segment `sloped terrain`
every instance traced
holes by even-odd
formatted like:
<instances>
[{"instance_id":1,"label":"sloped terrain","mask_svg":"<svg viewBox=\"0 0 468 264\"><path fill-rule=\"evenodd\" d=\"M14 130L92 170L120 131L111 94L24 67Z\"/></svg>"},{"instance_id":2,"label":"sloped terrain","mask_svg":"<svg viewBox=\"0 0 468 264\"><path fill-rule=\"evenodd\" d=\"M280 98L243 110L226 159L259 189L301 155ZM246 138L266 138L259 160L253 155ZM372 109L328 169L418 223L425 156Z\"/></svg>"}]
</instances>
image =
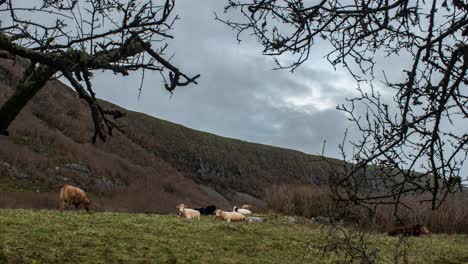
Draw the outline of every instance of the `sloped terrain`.
<instances>
[{"instance_id":1,"label":"sloped terrain","mask_svg":"<svg viewBox=\"0 0 468 264\"><path fill-rule=\"evenodd\" d=\"M0 263L344 263L344 250L350 249L339 244L325 254L317 249L327 243L327 227L311 223L306 219L274 215L259 215L267 221L254 223L231 223L223 222L211 216L203 216L200 221L179 218L173 215L111 213L107 212L93 214L69 212L61 213L49 210L10 210L0 209L0 220L3 228L0 234ZM366 254L376 249L375 263L468 263L468 237L464 235L452 235L436 234L429 237L411 237L405 240L405 245L398 237L391 237L383 233L370 233L367 238ZM352 263L368 263L356 257ZM357 253L359 247L348 254ZM337 252L341 254L339 260Z\"/></svg>"},{"instance_id":2,"label":"sloped terrain","mask_svg":"<svg viewBox=\"0 0 468 264\"><path fill-rule=\"evenodd\" d=\"M140 113L125 110L108 102L102 101L106 109L119 109L127 114L118 121L125 126L125 133L117 132L104 143L91 144L92 124L88 109L73 90L59 81L49 81L21 113L9 129L10 136L0 136L0 207L57 207L57 192L64 183L77 185L87 190L97 200L96 207L108 210L133 211L155 211L162 212L173 211L175 204L181 201L196 207L208 204L226 205L234 203L260 203L264 190L273 184L321 184L326 182L329 165L322 158L297 151L236 140L198 131ZM0 104L4 103L13 90L21 75L22 70L21 61L16 62L0 60Z\"/></svg>"}]
</instances>

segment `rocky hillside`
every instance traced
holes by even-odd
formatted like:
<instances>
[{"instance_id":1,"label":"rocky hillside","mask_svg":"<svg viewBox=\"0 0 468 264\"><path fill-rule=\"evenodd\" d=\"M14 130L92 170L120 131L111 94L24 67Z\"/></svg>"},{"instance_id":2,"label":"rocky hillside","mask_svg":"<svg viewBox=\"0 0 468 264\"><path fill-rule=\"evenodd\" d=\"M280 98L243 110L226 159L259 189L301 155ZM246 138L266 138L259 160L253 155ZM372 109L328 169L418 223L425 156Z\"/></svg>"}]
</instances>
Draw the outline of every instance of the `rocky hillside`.
<instances>
[{"instance_id":1,"label":"rocky hillside","mask_svg":"<svg viewBox=\"0 0 468 264\"><path fill-rule=\"evenodd\" d=\"M0 207L57 207L57 191L65 183L77 185L89 191L97 202L96 206L103 209L126 211L172 211L176 203L181 202L195 206L200 206L213 203L222 206L229 206L233 203L260 203L264 190L273 184L322 184L326 182L329 164L319 157L292 150L241 141L195 130L143 114L126 110L107 102L102 102L106 109L119 109L127 114L119 122L126 126L124 134L118 132L105 143L91 144L92 124L87 106L79 100L75 92L58 80L49 82L33 99L10 127L10 136L0 136ZM22 64L0 59L0 104L4 103L13 90L21 75Z\"/></svg>"}]
</instances>

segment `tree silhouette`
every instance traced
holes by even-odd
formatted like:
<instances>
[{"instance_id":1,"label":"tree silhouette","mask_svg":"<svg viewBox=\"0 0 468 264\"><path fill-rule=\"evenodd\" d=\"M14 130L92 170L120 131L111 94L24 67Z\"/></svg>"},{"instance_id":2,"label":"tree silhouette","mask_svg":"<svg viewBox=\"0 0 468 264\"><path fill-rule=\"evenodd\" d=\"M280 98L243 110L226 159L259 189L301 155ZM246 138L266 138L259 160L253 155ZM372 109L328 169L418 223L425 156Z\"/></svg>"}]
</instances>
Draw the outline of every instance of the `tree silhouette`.
<instances>
[{"instance_id":1,"label":"tree silhouette","mask_svg":"<svg viewBox=\"0 0 468 264\"><path fill-rule=\"evenodd\" d=\"M160 72L165 82L165 89L171 92L177 87L195 83L199 75L191 77L186 75L170 62L164 53L168 46L167 39L174 38L169 34L178 16L173 14L175 0L128 0L88 0L84 1L70 0L15 1L9 0L0 0L1 23L0 28L0 57L10 59L22 58L27 60L29 65L25 71L13 94L0 109L0 133L8 134L7 128L26 104L50 79L62 77L69 81L80 97L89 105L94 123L94 134L92 140L96 142L97 136L105 142L107 135L112 135L112 130L120 128L108 116L121 116L117 112L103 109L96 99L92 84L93 71L110 71L118 75L126 76L135 71L149 71Z\"/></svg>"},{"instance_id":2,"label":"tree silhouette","mask_svg":"<svg viewBox=\"0 0 468 264\"><path fill-rule=\"evenodd\" d=\"M337 200L369 206L386 203L401 205L403 196L407 193L421 193L421 202L429 201L433 209L438 208L448 195L458 190L461 184L460 169L467 156L468 136L466 129L468 114L467 68L468 64L468 4L461 0L407 1L403 0L349 1L256 0L242 1L229 0L224 13L238 15L232 20L217 16L216 18L232 28L240 42L243 33L252 34L264 48L263 53L274 57L279 68L294 70L310 58L310 53L317 43L326 42L333 48L325 56L333 66L341 65L347 68L357 82L360 95L339 106L362 133L362 137L351 142L355 152L347 157L342 144L343 159L349 161L342 171L333 174L331 185ZM381 77L382 85L394 92L393 103L384 101L375 84L376 55L407 57L409 68L399 65L405 74L404 78L394 81ZM294 58L294 63L284 65L275 57L284 54ZM368 188L374 185L380 188ZM370 88L364 89L363 84Z\"/></svg>"}]
</instances>

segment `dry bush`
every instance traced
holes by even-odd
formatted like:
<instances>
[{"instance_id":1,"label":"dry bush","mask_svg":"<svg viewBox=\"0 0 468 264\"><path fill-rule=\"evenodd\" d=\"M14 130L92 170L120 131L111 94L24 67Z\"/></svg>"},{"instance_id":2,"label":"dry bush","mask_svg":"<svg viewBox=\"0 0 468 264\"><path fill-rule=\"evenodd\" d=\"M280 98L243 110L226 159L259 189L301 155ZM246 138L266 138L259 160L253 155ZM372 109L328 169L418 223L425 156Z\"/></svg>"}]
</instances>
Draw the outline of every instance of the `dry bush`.
<instances>
[{"instance_id":1,"label":"dry bush","mask_svg":"<svg viewBox=\"0 0 468 264\"><path fill-rule=\"evenodd\" d=\"M273 211L289 215L298 215L306 217L329 216L332 209L332 203L328 192L314 185L292 185L282 184L280 185L273 185L265 191L264 198L267 208Z\"/></svg>"},{"instance_id":2,"label":"dry bush","mask_svg":"<svg viewBox=\"0 0 468 264\"><path fill-rule=\"evenodd\" d=\"M460 193L455 195L448 197L446 202L437 210L433 211L428 204L420 204L418 201L422 200L421 197L409 197L405 198L405 203L412 209L404 208L400 208L397 213L398 218L394 214L394 206L382 206L377 209L374 218L371 219L374 225L383 229L387 229L393 226L402 224L406 225L419 224L423 224L429 227L430 231L436 233L446 233L450 234L455 233L468 233L468 194Z\"/></svg>"},{"instance_id":3,"label":"dry bush","mask_svg":"<svg viewBox=\"0 0 468 264\"><path fill-rule=\"evenodd\" d=\"M379 205L375 210L369 210L362 207L357 207L347 208L344 214L335 204L328 192L316 186L309 185L305 186L291 185L284 185L274 185L266 190L264 198L268 209L275 212L290 215L297 215L309 218L319 216L334 217L338 217L346 223L351 224L358 224L359 226L374 230L385 231L399 225L405 225L422 224L428 226L431 232L438 233L468 233L468 194L461 193L448 197L446 202L442 207L435 211L431 210L430 205L418 202L425 199L424 197L408 196L403 199L404 203L411 209L401 206L397 212L397 216L395 216L395 209L393 205Z\"/></svg>"}]
</instances>

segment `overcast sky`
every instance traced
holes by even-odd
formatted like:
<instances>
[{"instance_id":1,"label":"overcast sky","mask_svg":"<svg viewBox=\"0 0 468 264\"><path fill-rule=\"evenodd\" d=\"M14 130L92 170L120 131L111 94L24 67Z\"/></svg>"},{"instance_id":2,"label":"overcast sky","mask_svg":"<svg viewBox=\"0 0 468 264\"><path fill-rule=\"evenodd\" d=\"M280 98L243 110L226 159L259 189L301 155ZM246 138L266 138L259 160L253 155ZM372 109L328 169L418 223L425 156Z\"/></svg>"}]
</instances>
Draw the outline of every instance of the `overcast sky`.
<instances>
[{"instance_id":1,"label":"overcast sky","mask_svg":"<svg viewBox=\"0 0 468 264\"><path fill-rule=\"evenodd\" d=\"M345 98L356 95L356 84L344 68L334 69L324 58L328 47L320 44L313 50L309 60L292 74L288 71L271 70L275 67L273 58L261 55L262 49L251 36L244 35L244 41L238 44L233 31L223 24L214 20L214 12L221 14L226 1L214 0L193 1L189 0L177 0L175 12L182 17L176 22L173 34L175 38L170 44L169 56L174 54L172 62L189 75L201 74L198 85L177 88L172 96L163 88L163 83L159 73L146 73L141 99L137 100L141 74L133 74L125 78L111 74L97 74L94 81L98 96L131 110L141 112L193 128L223 136L254 142L295 149L312 154L317 154L321 152L323 141L327 141L325 155L334 157L338 157L337 145L341 142L345 128L351 128L350 137L355 135L352 124L346 119L343 113L336 110L336 106L345 102ZM402 76L403 65L410 63L406 58L377 59L389 78ZM393 94L382 89L384 96L390 99Z\"/></svg>"},{"instance_id":2,"label":"overcast sky","mask_svg":"<svg viewBox=\"0 0 468 264\"><path fill-rule=\"evenodd\" d=\"M336 105L344 102L345 97L351 97L355 91L355 84L344 70L335 71L331 65L323 58L325 50L312 54L310 60L295 72L272 70L275 66L273 59L262 55L261 48L253 39L246 36L244 41L238 44L234 32L221 23L214 20L213 12L222 13L224 1L214 0L202 1L178 0L176 6L176 12L182 17L176 22L173 34L175 38L171 43L171 50L175 55L172 62L189 75L201 74L198 85L177 88L172 96L163 88L163 83L159 73L146 72L142 95L138 101L138 91L141 75L135 74L125 78L111 74L97 74L94 82L98 96L131 110L142 112L196 129L224 136L255 142L295 149L312 154L321 153L323 141L327 140L326 155L337 156L337 144L341 142L345 128L349 126L343 114L336 110Z\"/></svg>"}]
</instances>

